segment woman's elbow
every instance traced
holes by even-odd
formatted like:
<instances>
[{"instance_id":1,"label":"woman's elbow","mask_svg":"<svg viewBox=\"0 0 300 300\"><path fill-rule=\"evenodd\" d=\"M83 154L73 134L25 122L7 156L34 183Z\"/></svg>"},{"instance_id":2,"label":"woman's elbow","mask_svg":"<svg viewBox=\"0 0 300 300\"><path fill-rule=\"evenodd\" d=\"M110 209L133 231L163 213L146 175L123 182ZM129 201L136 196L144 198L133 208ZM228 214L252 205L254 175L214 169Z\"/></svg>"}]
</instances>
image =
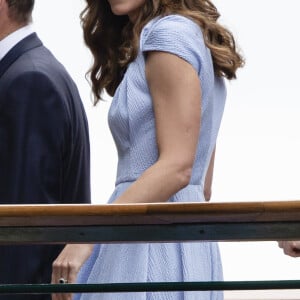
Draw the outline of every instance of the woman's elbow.
<instances>
[{"instance_id":1,"label":"woman's elbow","mask_svg":"<svg viewBox=\"0 0 300 300\"><path fill-rule=\"evenodd\" d=\"M180 189L181 189L189 185L191 179L192 173L192 167L190 166L185 166L178 169L176 179L177 177L178 183L178 185Z\"/></svg>"},{"instance_id":2,"label":"woman's elbow","mask_svg":"<svg viewBox=\"0 0 300 300\"><path fill-rule=\"evenodd\" d=\"M174 190L174 192L176 192L184 188L188 185L189 185L192 175L193 162L181 160L177 157L172 159L169 156L167 159L163 159L159 160L159 164L161 169L161 173L164 173L164 176L166 176L167 182L171 185Z\"/></svg>"}]
</instances>

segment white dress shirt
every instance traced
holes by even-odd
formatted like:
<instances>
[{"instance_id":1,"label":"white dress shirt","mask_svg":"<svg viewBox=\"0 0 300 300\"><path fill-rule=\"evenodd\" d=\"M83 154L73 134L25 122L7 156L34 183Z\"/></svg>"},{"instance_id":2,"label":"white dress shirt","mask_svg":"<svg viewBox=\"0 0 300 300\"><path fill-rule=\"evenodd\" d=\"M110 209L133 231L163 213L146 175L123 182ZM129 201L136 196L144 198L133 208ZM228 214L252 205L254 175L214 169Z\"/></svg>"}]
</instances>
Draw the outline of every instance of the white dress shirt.
<instances>
[{"instance_id":1,"label":"white dress shirt","mask_svg":"<svg viewBox=\"0 0 300 300\"><path fill-rule=\"evenodd\" d=\"M0 40L0 62L8 52L18 43L26 37L33 33L34 31L32 23L17 30L10 34L6 37L4 39Z\"/></svg>"}]
</instances>

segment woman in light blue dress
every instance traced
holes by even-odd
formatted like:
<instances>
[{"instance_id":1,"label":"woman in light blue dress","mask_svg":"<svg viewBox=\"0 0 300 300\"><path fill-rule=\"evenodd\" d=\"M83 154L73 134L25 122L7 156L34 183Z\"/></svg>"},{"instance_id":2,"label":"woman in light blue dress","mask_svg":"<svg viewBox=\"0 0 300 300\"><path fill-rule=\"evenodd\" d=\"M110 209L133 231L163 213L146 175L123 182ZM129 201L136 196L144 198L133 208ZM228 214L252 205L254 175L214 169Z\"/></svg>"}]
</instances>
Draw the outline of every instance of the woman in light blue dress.
<instances>
[{"instance_id":1,"label":"woman in light blue dress","mask_svg":"<svg viewBox=\"0 0 300 300\"><path fill-rule=\"evenodd\" d=\"M225 103L226 93L224 78L233 79L238 68L242 66L243 60L236 50L233 35L217 23L219 15L216 9L209 0L87 0L87 6L82 15L82 22L86 44L94 54L94 63L90 74L96 102L100 99L101 94L105 89L113 98L108 117L110 127L118 152L118 163L116 187L108 203L195 202L205 202L205 187L210 187L211 172L216 141ZM91 283L148 282L177 281L222 281L222 269L219 251L216 243L197 242L193 243L102 244L93 246L87 245L67 245L55 262L52 282L56 282L62 277L70 282ZM74 295L74 299L87 300L218 300L223 299L222 292L185 292L81 294ZM70 295L54 295L53 299L70 299Z\"/></svg>"}]
</instances>

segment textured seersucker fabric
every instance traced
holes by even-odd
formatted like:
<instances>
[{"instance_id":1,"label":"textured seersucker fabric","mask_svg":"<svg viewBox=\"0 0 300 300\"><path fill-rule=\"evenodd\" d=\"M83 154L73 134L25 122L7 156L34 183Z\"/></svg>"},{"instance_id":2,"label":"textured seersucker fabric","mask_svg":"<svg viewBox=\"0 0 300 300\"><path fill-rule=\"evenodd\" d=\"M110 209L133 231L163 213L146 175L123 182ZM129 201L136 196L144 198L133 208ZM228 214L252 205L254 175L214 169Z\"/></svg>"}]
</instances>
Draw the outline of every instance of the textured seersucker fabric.
<instances>
[{"instance_id":1,"label":"textured seersucker fabric","mask_svg":"<svg viewBox=\"0 0 300 300\"><path fill-rule=\"evenodd\" d=\"M116 186L109 202L113 202L134 181L157 160L158 154L155 132L155 125L152 102L145 76L145 58L144 53L148 51L165 51L176 55L185 60L193 66L200 78L202 93L202 115L199 142L190 185L180 191L171 198L169 202L204 202L203 187L206 172L216 140L224 108L226 93L224 81L214 75L212 60L210 52L205 46L200 28L191 20L185 17L177 15L171 15L166 17L154 19L144 27L140 39L140 51L137 58L130 64L116 92L110 108L108 119L118 152L118 164ZM92 255L80 271L78 281L85 283L97 283L181 281L201 281L222 280L222 269L219 251L217 243L204 243L195 243L125 244L105 245L96 245ZM88 294L76 295L75 299L88 300L219 300L223 299L223 292L211 292L192 292L101 294Z\"/></svg>"}]
</instances>

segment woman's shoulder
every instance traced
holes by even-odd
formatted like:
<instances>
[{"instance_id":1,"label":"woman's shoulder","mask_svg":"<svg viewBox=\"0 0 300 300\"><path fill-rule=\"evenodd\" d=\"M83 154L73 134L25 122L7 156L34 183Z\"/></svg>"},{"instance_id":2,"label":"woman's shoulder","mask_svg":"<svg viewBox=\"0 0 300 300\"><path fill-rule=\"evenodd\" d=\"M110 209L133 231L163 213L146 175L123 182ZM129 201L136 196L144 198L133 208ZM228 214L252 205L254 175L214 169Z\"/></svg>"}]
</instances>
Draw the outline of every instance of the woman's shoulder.
<instances>
[{"instance_id":1,"label":"woman's shoulder","mask_svg":"<svg viewBox=\"0 0 300 300\"><path fill-rule=\"evenodd\" d=\"M197 43L199 46L199 42L203 41L203 37L202 32L200 26L196 22L189 18L185 16L177 14L173 14L162 17L157 17L151 20L143 29L141 33L141 45L150 41L162 40L176 42L180 41L184 41L192 44Z\"/></svg>"},{"instance_id":2,"label":"woman's shoulder","mask_svg":"<svg viewBox=\"0 0 300 300\"><path fill-rule=\"evenodd\" d=\"M157 17L150 21L144 28L144 29L151 30L159 28L172 29L181 28L188 28L200 30L200 27L191 19L185 16L176 14L166 16L162 17Z\"/></svg>"},{"instance_id":3,"label":"woman's shoulder","mask_svg":"<svg viewBox=\"0 0 300 300\"><path fill-rule=\"evenodd\" d=\"M140 45L140 49L142 52L157 51L162 51L171 53L178 56L191 64L199 73L202 65L202 60L208 60L210 55L205 45L202 32L200 26L192 20L182 15L167 15L169 16L155 18L148 23L144 28L141 35Z\"/></svg>"}]
</instances>

